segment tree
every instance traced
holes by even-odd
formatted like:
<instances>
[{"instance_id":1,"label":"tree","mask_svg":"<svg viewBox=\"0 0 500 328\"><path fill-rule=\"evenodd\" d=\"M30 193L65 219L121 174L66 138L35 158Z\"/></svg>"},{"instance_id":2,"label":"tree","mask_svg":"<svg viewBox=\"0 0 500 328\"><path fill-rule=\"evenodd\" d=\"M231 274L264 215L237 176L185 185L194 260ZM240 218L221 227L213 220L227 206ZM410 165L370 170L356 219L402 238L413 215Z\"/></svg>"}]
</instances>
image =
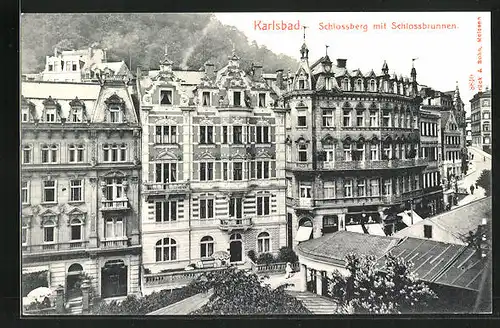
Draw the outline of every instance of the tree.
<instances>
[{"instance_id":1,"label":"tree","mask_svg":"<svg viewBox=\"0 0 500 328\"><path fill-rule=\"evenodd\" d=\"M261 277L253 273L240 270L234 267L226 269L207 273L199 277L194 283L200 290L207 291L213 288L213 294L208 303L198 310L190 314L229 315L268 314L308 314L311 312L299 301L285 292L286 284L274 289L268 285L264 284Z\"/></svg>"},{"instance_id":2,"label":"tree","mask_svg":"<svg viewBox=\"0 0 500 328\"><path fill-rule=\"evenodd\" d=\"M339 300L345 308L350 308L356 313L376 313L381 314L419 312L425 310L431 301L437 298L436 294L423 282L419 282L411 271L412 264L401 258L396 258L390 254L386 256L384 267L377 271L375 258L371 257L361 258L353 254L346 257L346 268L350 273L346 277L335 270L333 277L329 282L328 291L329 295Z\"/></svg>"},{"instance_id":3,"label":"tree","mask_svg":"<svg viewBox=\"0 0 500 328\"><path fill-rule=\"evenodd\" d=\"M489 170L483 170L480 175L476 182L477 186L484 188L485 192L485 196L490 196L491 194L491 171Z\"/></svg>"}]
</instances>

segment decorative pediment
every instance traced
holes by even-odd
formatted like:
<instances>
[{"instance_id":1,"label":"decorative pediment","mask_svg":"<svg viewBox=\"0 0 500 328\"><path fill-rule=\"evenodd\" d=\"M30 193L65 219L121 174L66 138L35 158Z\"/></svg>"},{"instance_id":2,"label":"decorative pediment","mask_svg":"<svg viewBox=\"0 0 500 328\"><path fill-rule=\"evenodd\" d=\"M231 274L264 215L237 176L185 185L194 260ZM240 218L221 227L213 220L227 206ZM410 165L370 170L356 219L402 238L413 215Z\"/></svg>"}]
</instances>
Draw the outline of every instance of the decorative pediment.
<instances>
[{"instance_id":1,"label":"decorative pediment","mask_svg":"<svg viewBox=\"0 0 500 328\"><path fill-rule=\"evenodd\" d=\"M383 143L391 143L393 140L393 138L389 135L386 136L382 138L384 139L381 139L385 142Z\"/></svg>"},{"instance_id":2,"label":"decorative pediment","mask_svg":"<svg viewBox=\"0 0 500 328\"><path fill-rule=\"evenodd\" d=\"M355 108L358 109L364 110L365 108L362 102L359 102L357 103Z\"/></svg>"},{"instance_id":3,"label":"decorative pediment","mask_svg":"<svg viewBox=\"0 0 500 328\"><path fill-rule=\"evenodd\" d=\"M302 135L295 141L298 144L305 144L309 143L308 139L307 141Z\"/></svg>"},{"instance_id":4,"label":"decorative pediment","mask_svg":"<svg viewBox=\"0 0 500 328\"><path fill-rule=\"evenodd\" d=\"M104 174L103 177L109 178L114 177L124 177L127 175L124 172L116 170L112 170Z\"/></svg>"},{"instance_id":5,"label":"decorative pediment","mask_svg":"<svg viewBox=\"0 0 500 328\"><path fill-rule=\"evenodd\" d=\"M247 158L247 154L245 153L241 153L239 149L237 149L237 150L233 155L232 153L231 159L239 159L243 160Z\"/></svg>"},{"instance_id":6,"label":"decorative pediment","mask_svg":"<svg viewBox=\"0 0 500 328\"><path fill-rule=\"evenodd\" d=\"M86 212L78 211L73 212L75 213L69 214L68 212L68 217L66 221L67 226L70 226L73 220L75 219L79 219L83 225L85 225L87 216L87 214Z\"/></svg>"},{"instance_id":7,"label":"decorative pediment","mask_svg":"<svg viewBox=\"0 0 500 328\"><path fill-rule=\"evenodd\" d=\"M261 118L259 118L259 119L256 123L256 125L261 126L268 126L270 125L269 121L265 120Z\"/></svg>"},{"instance_id":8,"label":"decorative pediment","mask_svg":"<svg viewBox=\"0 0 500 328\"><path fill-rule=\"evenodd\" d=\"M369 140L374 144L380 143L378 142L380 141L379 138L376 136L378 135L373 135L371 139Z\"/></svg>"},{"instance_id":9,"label":"decorative pediment","mask_svg":"<svg viewBox=\"0 0 500 328\"><path fill-rule=\"evenodd\" d=\"M57 216L59 213L54 212L52 209L48 208L43 210L39 213L39 216L44 217Z\"/></svg>"},{"instance_id":10,"label":"decorative pediment","mask_svg":"<svg viewBox=\"0 0 500 328\"><path fill-rule=\"evenodd\" d=\"M72 107L81 107L85 108L85 102L81 100L77 98L79 97L75 97L74 99L69 102L69 105Z\"/></svg>"},{"instance_id":11,"label":"decorative pediment","mask_svg":"<svg viewBox=\"0 0 500 328\"><path fill-rule=\"evenodd\" d=\"M262 158L271 159L272 157L272 155L265 149L261 149L257 152L256 157L257 158Z\"/></svg>"},{"instance_id":12,"label":"decorative pediment","mask_svg":"<svg viewBox=\"0 0 500 328\"><path fill-rule=\"evenodd\" d=\"M114 93L103 102L108 106L111 105L119 105L123 107L125 105L125 101L115 93Z\"/></svg>"},{"instance_id":13,"label":"decorative pediment","mask_svg":"<svg viewBox=\"0 0 500 328\"><path fill-rule=\"evenodd\" d=\"M45 99L42 103L45 107L54 107L58 106L58 104L56 100L54 100L50 95L49 98Z\"/></svg>"},{"instance_id":14,"label":"decorative pediment","mask_svg":"<svg viewBox=\"0 0 500 328\"><path fill-rule=\"evenodd\" d=\"M373 70L373 69L368 73L367 77L373 78L377 76L376 75Z\"/></svg>"},{"instance_id":15,"label":"decorative pediment","mask_svg":"<svg viewBox=\"0 0 500 328\"><path fill-rule=\"evenodd\" d=\"M354 142L353 138L352 138L348 135L346 135L342 141L343 144L350 144Z\"/></svg>"},{"instance_id":16,"label":"decorative pediment","mask_svg":"<svg viewBox=\"0 0 500 328\"><path fill-rule=\"evenodd\" d=\"M345 108L352 108L351 104L347 101L345 102L344 102L342 107Z\"/></svg>"},{"instance_id":17,"label":"decorative pediment","mask_svg":"<svg viewBox=\"0 0 500 328\"><path fill-rule=\"evenodd\" d=\"M296 108L307 108L306 104L301 100L300 100L296 106Z\"/></svg>"},{"instance_id":18,"label":"decorative pediment","mask_svg":"<svg viewBox=\"0 0 500 328\"><path fill-rule=\"evenodd\" d=\"M360 134L357 140L358 143L364 143L366 140L364 136Z\"/></svg>"},{"instance_id":19,"label":"decorative pediment","mask_svg":"<svg viewBox=\"0 0 500 328\"><path fill-rule=\"evenodd\" d=\"M216 158L210 151L206 150L201 153L197 154L196 158L201 160L205 159L206 160L215 160Z\"/></svg>"},{"instance_id":20,"label":"decorative pediment","mask_svg":"<svg viewBox=\"0 0 500 328\"><path fill-rule=\"evenodd\" d=\"M213 120L209 119L208 117L204 117L200 122L200 125L210 126L214 126L214 124Z\"/></svg>"},{"instance_id":21,"label":"decorative pediment","mask_svg":"<svg viewBox=\"0 0 500 328\"><path fill-rule=\"evenodd\" d=\"M377 110L378 108L377 104L374 102L372 102L369 107L369 109L373 110Z\"/></svg>"},{"instance_id":22,"label":"decorative pediment","mask_svg":"<svg viewBox=\"0 0 500 328\"><path fill-rule=\"evenodd\" d=\"M40 227L42 227L42 228L52 220L57 227L59 223L59 216L56 214L51 214L53 215L40 216Z\"/></svg>"},{"instance_id":23,"label":"decorative pediment","mask_svg":"<svg viewBox=\"0 0 500 328\"><path fill-rule=\"evenodd\" d=\"M158 118L155 122L156 125L178 125L178 122L173 119L169 117L164 117L166 118Z\"/></svg>"},{"instance_id":24,"label":"decorative pediment","mask_svg":"<svg viewBox=\"0 0 500 328\"><path fill-rule=\"evenodd\" d=\"M330 145L337 143L337 139L332 136L329 134L328 134L321 138L321 143L325 145L325 144Z\"/></svg>"},{"instance_id":25,"label":"decorative pediment","mask_svg":"<svg viewBox=\"0 0 500 328\"><path fill-rule=\"evenodd\" d=\"M68 210L67 214L68 216L83 215L84 215L88 212L87 211L83 211L79 208L77 207L72 208L69 212Z\"/></svg>"},{"instance_id":26,"label":"decorative pediment","mask_svg":"<svg viewBox=\"0 0 500 328\"><path fill-rule=\"evenodd\" d=\"M155 156L154 155L153 160L177 160L178 158L178 156L171 151L169 150L165 150L160 152Z\"/></svg>"}]
</instances>

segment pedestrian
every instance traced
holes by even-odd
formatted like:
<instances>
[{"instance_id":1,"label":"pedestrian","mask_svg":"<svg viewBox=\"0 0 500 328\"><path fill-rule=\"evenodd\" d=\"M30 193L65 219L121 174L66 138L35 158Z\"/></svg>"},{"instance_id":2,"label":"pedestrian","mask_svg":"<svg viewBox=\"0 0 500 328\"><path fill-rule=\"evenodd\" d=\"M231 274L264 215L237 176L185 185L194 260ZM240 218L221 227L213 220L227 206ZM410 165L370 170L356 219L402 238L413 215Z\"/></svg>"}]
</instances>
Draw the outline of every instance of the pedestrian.
<instances>
[{"instance_id":1,"label":"pedestrian","mask_svg":"<svg viewBox=\"0 0 500 328\"><path fill-rule=\"evenodd\" d=\"M471 185L470 188L471 194L475 193L474 192L474 185Z\"/></svg>"},{"instance_id":2,"label":"pedestrian","mask_svg":"<svg viewBox=\"0 0 500 328\"><path fill-rule=\"evenodd\" d=\"M293 274L293 270L290 262L287 262L285 271L286 271L285 279L289 279Z\"/></svg>"}]
</instances>

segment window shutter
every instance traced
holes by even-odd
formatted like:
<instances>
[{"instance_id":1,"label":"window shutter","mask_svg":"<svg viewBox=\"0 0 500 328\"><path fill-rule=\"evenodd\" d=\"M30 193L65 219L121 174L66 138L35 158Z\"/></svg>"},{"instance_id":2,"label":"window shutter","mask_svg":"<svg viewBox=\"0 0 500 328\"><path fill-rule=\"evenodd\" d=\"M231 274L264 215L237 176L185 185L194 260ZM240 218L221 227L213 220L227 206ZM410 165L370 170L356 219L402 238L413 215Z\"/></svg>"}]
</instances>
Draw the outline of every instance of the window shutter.
<instances>
[{"instance_id":1,"label":"window shutter","mask_svg":"<svg viewBox=\"0 0 500 328\"><path fill-rule=\"evenodd\" d=\"M221 178L221 162L215 162L214 173L214 179L216 180L220 180Z\"/></svg>"},{"instance_id":2,"label":"window shutter","mask_svg":"<svg viewBox=\"0 0 500 328\"><path fill-rule=\"evenodd\" d=\"M250 126L250 141L253 143L255 143L255 133L256 129L255 125L251 125L253 126Z\"/></svg>"},{"instance_id":3,"label":"window shutter","mask_svg":"<svg viewBox=\"0 0 500 328\"><path fill-rule=\"evenodd\" d=\"M197 181L199 180L199 163L197 162L193 162L193 170L192 179L190 180Z\"/></svg>"},{"instance_id":4,"label":"window shutter","mask_svg":"<svg viewBox=\"0 0 500 328\"><path fill-rule=\"evenodd\" d=\"M193 142L194 144L198 144L199 142L199 127L198 125L194 125L193 128Z\"/></svg>"},{"instance_id":5,"label":"window shutter","mask_svg":"<svg viewBox=\"0 0 500 328\"><path fill-rule=\"evenodd\" d=\"M183 164L182 162L178 162L177 165L177 179L178 181L182 181L184 180L183 177Z\"/></svg>"},{"instance_id":6,"label":"window shutter","mask_svg":"<svg viewBox=\"0 0 500 328\"><path fill-rule=\"evenodd\" d=\"M221 133L222 129L221 126L215 126L215 130L214 132L215 136L214 137L215 143L220 143L221 141Z\"/></svg>"},{"instance_id":7,"label":"window shutter","mask_svg":"<svg viewBox=\"0 0 500 328\"><path fill-rule=\"evenodd\" d=\"M270 163L271 175L270 173L271 178L275 178L276 176L276 161L271 161Z\"/></svg>"},{"instance_id":8,"label":"window shutter","mask_svg":"<svg viewBox=\"0 0 500 328\"><path fill-rule=\"evenodd\" d=\"M270 140L271 142L275 142L276 141L276 137L275 132L276 130L275 126L270 126L269 130L270 136Z\"/></svg>"},{"instance_id":9,"label":"window shutter","mask_svg":"<svg viewBox=\"0 0 500 328\"><path fill-rule=\"evenodd\" d=\"M255 161L251 161L250 164L251 164L250 167L250 173L251 179L255 179Z\"/></svg>"}]
</instances>

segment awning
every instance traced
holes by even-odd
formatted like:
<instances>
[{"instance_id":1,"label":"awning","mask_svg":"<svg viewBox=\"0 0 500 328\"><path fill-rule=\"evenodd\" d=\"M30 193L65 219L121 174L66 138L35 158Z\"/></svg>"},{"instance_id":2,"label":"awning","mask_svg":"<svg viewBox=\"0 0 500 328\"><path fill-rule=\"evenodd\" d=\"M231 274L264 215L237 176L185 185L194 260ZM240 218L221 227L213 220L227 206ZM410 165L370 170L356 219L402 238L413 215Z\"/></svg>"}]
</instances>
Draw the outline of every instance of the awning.
<instances>
[{"instance_id":1,"label":"awning","mask_svg":"<svg viewBox=\"0 0 500 328\"><path fill-rule=\"evenodd\" d=\"M46 266L42 266L28 267L23 267L22 270L22 274L25 274L37 272L49 271L49 267L47 264Z\"/></svg>"},{"instance_id":2,"label":"awning","mask_svg":"<svg viewBox=\"0 0 500 328\"><path fill-rule=\"evenodd\" d=\"M297 232L295 240L300 242L303 241L309 240L310 236L311 236L312 230L314 228L310 227L300 226Z\"/></svg>"},{"instance_id":3,"label":"awning","mask_svg":"<svg viewBox=\"0 0 500 328\"><path fill-rule=\"evenodd\" d=\"M366 224L365 226L367 229L369 234L372 235L382 236L386 236L386 235L381 225L377 223L378 224Z\"/></svg>"},{"instance_id":4,"label":"awning","mask_svg":"<svg viewBox=\"0 0 500 328\"><path fill-rule=\"evenodd\" d=\"M346 225L346 229L347 231L359 233L364 234L364 233L363 229L361 225Z\"/></svg>"},{"instance_id":5,"label":"awning","mask_svg":"<svg viewBox=\"0 0 500 328\"><path fill-rule=\"evenodd\" d=\"M404 211L398 214L402 219L402 221L408 226L412 226L410 225L415 224L423 220L415 211L406 210L408 211ZM413 224L412 221L411 212L413 215Z\"/></svg>"}]
</instances>

